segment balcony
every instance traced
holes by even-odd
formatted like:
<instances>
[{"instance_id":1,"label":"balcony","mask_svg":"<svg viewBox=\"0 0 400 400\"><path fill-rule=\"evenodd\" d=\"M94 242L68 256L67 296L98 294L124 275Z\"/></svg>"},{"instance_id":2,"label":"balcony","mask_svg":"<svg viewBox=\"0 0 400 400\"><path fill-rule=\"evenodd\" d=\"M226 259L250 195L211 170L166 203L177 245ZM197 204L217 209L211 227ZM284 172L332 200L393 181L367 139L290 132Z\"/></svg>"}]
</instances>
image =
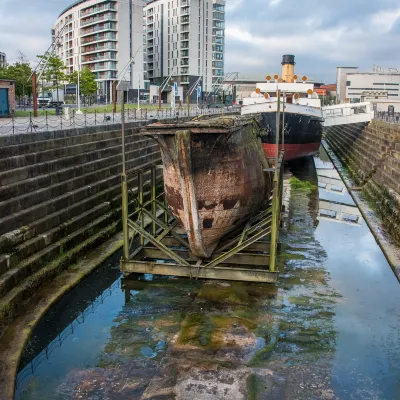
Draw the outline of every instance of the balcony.
<instances>
[{"instance_id":1,"label":"balcony","mask_svg":"<svg viewBox=\"0 0 400 400\"><path fill-rule=\"evenodd\" d=\"M101 54L93 55L85 57L82 58L82 64L93 63L94 61L111 60L115 60L116 58L116 54L114 53L108 52L105 54Z\"/></svg>"},{"instance_id":2,"label":"balcony","mask_svg":"<svg viewBox=\"0 0 400 400\"><path fill-rule=\"evenodd\" d=\"M81 18L89 16L95 14L103 12L110 10L116 10L116 6L113 4L106 4L106 5L94 7L84 10L83 9L80 13L80 16Z\"/></svg>"},{"instance_id":3,"label":"balcony","mask_svg":"<svg viewBox=\"0 0 400 400\"><path fill-rule=\"evenodd\" d=\"M94 35L90 37L85 37L85 38L81 40L81 44L83 45L95 42L108 41L112 40L113 41L117 41L116 36L115 34L103 34L101 35Z\"/></svg>"},{"instance_id":4,"label":"balcony","mask_svg":"<svg viewBox=\"0 0 400 400\"><path fill-rule=\"evenodd\" d=\"M189 56L189 52L188 50L184 50L180 52L180 57L183 58L188 58Z\"/></svg>"},{"instance_id":5,"label":"balcony","mask_svg":"<svg viewBox=\"0 0 400 400\"><path fill-rule=\"evenodd\" d=\"M181 0L181 7L185 7L189 6L189 1L187 0Z\"/></svg>"},{"instance_id":6,"label":"balcony","mask_svg":"<svg viewBox=\"0 0 400 400\"><path fill-rule=\"evenodd\" d=\"M116 13L108 13L101 16L81 21L81 27L91 25L101 21L115 21L117 20Z\"/></svg>"},{"instance_id":7,"label":"balcony","mask_svg":"<svg viewBox=\"0 0 400 400\"><path fill-rule=\"evenodd\" d=\"M88 68L92 71L107 71L112 70L116 71L117 69L116 65L108 62L104 63L98 63L93 65L93 64L88 65Z\"/></svg>"},{"instance_id":8,"label":"balcony","mask_svg":"<svg viewBox=\"0 0 400 400\"><path fill-rule=\"evenodd\" d=\"M153 17L149 17L148 19L147 17L147 25L153 24L154 20L154 18Z\"/></svg>"},{"instance_id":9,"label":"balcony","mask_svg":"<svg viewBox=\"0 0 400 400\"><path fill-rule=\"evenodd\" d=\"M181 31L180 31L181 33L188 32L189 32L189 24L185 24L181 25Z\"/></svg>"},{"instance_id":10,"label":"balcony","mask_svg":"<svg viewBox=\"0 0 400 400\"><path fill-rule=\"evenodd\" d=\"M181 16L188 15L189 15L189 10L191 9L187 6L183 7L185 8L182 8L181 12Z\"/></svg>"},{"instance_id":11,"label":"balcony","mask_svg":"<svg viewBox=\"0 0 400 400\"><path fill-rule=\"evenodd\" d=\"M180 63L181 66L189 66L189 61L187 60L181 60Z\"/></svg>"},{"instance_id":12,"label":"balcony","mask_svg":"<svg viewBox=\"0 0 400 400\"><path fill-rule=\"evenodd\" d=\"M82 51L82 55L83 54L95 53L107 50L116 51L116 47L115 43L107 43L109 44L97 45L93 46L89 46L85 47Z\"/></svg>"},{"instance_id":13,"label":"balcony","mask_svg":"<svg viewBox=\"0 0 400 400\"><path fill-rule=\"evenodd\" d=\"M189 23L190 21L190 17L188 16L182 16L180 22L183 23Z\"/></svg>"},{"instance_id":14,"label":"balcony","mask_svg":"<svg viewBox=\"0 0 400 400\"><path fill-rule=\"evenodd\" d=\"M186 41L182 41L181 44L180 48L183 49L189 49L189 42L188 40Z\"/></svg>"},{"instance_id":15,"label":"balcony","mask_svg":"<svg viewBox=\"0 0 400 400\"><path fill-rule=\"evenodd\" d=\"M187 33L182 34L180 36L180 40L183 41L188 41L189 39L189 34Z\"/></svg>"},{"instance_id":16,"label":"balcony","mask_svg":"<svg viewBox=\"0 0 400 400\"><path fill-rule=\"evenodd\" d=\"M81 36L85 36L98 32L110 30L115 31L117 31L115 23L103 23L105 24L98 25L88 29L81 29Z\"/></svg>"},{"instance_id":17,"label":"balcony","mask_svg":"<svg viewBox=\"0 0 400 400\"><path fill-rule=\"evenodd\" d=\"M189 73L189 68L185 67L182 67L181 70L181 74L184 75L188 75Z\"/></svg>"}]
</instances>

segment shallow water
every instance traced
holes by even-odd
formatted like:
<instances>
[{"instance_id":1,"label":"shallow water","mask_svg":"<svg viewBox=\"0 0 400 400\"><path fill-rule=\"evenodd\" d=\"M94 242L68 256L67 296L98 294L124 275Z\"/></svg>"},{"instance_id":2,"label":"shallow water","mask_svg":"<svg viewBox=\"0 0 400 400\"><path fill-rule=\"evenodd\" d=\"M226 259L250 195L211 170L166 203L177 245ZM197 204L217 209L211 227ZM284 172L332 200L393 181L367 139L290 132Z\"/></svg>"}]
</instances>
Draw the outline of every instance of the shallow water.
<instances>
[{"instance_id":1,"label":"shallow water","mask_svg":"<svg viewBox=\"0 0 400 400\"><path fill-rule=\"evenodd\" d=\"M138 399L159 395L165 398L228 399L256 398L301 399L395 399L400 397L400 315L396 307L400 299L398 283L385 258L325 153L320 158L303 160L289 167L298 179L320 185L318 190L292 189L289 211L281 237L282 245L279 261L282 271L278 285L213 282L144 276L133 279L121 279L118 270L118 255L84 281L47 314L35 331L25 350L17 380L16 399L101 399L105 398Z\"/></svg>"}]
</instances>

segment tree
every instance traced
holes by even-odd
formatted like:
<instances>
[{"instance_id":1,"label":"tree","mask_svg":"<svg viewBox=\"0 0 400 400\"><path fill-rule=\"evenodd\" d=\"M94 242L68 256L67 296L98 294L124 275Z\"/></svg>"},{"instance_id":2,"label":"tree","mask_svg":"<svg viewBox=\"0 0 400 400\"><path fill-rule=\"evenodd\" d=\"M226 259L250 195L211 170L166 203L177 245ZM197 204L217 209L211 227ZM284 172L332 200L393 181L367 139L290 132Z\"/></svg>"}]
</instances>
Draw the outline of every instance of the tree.
<instances>
[{"instance_id":1,"label":"tree","mask_svg":"<svg viewBox=\"0 0 400 400\"><path fill-rule=\"evenodd\" d=\"M57 56L49 55L51 56L41 55L36 56L43 61L42 62L47 66L44 69L42 76L42 80L46 81L46 87L52 89L57 89L57 97L58 95L58 90L60 85L67 80L67 76L65 72L67 67L63 64L62 60Z\"/></svg>"},{"instance_id":2,"label":"tree","mask_svg":"<svg viewBox=\"0 0 400 400\"><path fill-rule=\"evenodd\" d=\"M20 99L25 96L31 96L32 92L32 83L30 79L32 73L32 69L27 59L23 53L19 52L18 61L14 64L9 64L4 67L0 68L0 77L16 81L15 82L15 91L16 97Z\"/></svg>"},{"instance_id":3,"label":"tree","mask_svg":"<svg viewBox=\"0 0 400 400\"><path fill-rule=\"evenodd\" d=\"M86 97L96 94L97 90L96 76L87 66L80 71L80 81L79 79L80 87L80 94ZM78 84L78 73L79 72L75 71L69 75L69 82L74 84Z\"/></svg>"}]
</instances>

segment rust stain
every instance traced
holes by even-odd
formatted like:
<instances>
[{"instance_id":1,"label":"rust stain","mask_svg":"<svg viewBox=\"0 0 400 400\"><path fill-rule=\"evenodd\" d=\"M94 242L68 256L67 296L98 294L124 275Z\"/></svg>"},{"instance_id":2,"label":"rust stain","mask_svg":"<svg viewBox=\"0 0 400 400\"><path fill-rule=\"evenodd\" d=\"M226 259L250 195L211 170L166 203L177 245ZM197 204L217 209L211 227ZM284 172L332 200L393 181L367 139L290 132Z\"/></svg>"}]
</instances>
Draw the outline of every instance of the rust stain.
<instances>
[{"instance_id":1,"label":"rust stain","mask_svg":"<svg viewBox=\"0 0 400 400\"><path fill-rule=\"evenodd\" d=\"M230 117L211 120L156 126L146 128L145 134L150 135L162 144L162 154L164 166L164 180L166 196L172 213L183 225L187 233L192 252L199 257L209 257L221 238L234 227L246 221L269 197L271 190L271 183L262 170L269 165L256 132L252 129L252 121L239 117Z\"/></svg>"}]
</instances>

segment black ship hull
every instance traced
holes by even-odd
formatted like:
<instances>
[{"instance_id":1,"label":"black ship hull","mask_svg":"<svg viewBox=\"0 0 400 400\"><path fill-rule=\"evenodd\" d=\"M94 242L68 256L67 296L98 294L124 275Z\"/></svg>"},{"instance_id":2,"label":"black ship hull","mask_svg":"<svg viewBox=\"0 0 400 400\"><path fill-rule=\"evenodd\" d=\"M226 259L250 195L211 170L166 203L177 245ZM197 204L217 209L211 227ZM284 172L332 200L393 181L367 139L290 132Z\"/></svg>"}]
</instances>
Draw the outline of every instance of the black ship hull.
<instances>
[{"instance_id":1,"label":"black ship hull","mask_svg":"<svg viewBox=\"0 0 400 400\"><path fill-rule=\"evenodd\" d=\"M285 128L284 143L285 157L285 161L296 159L314 154L318 152L322 138L323 128L322 123L324 118L304 114L285 112L284 118ZM276 112L261 112L262 124L264 131L262 138L263 149L267 157L271 158L275 157L276 147ZM279 151L282 147L282 139L283 113L280 113L280 126Z\"/></svg>"}]
</instances>

